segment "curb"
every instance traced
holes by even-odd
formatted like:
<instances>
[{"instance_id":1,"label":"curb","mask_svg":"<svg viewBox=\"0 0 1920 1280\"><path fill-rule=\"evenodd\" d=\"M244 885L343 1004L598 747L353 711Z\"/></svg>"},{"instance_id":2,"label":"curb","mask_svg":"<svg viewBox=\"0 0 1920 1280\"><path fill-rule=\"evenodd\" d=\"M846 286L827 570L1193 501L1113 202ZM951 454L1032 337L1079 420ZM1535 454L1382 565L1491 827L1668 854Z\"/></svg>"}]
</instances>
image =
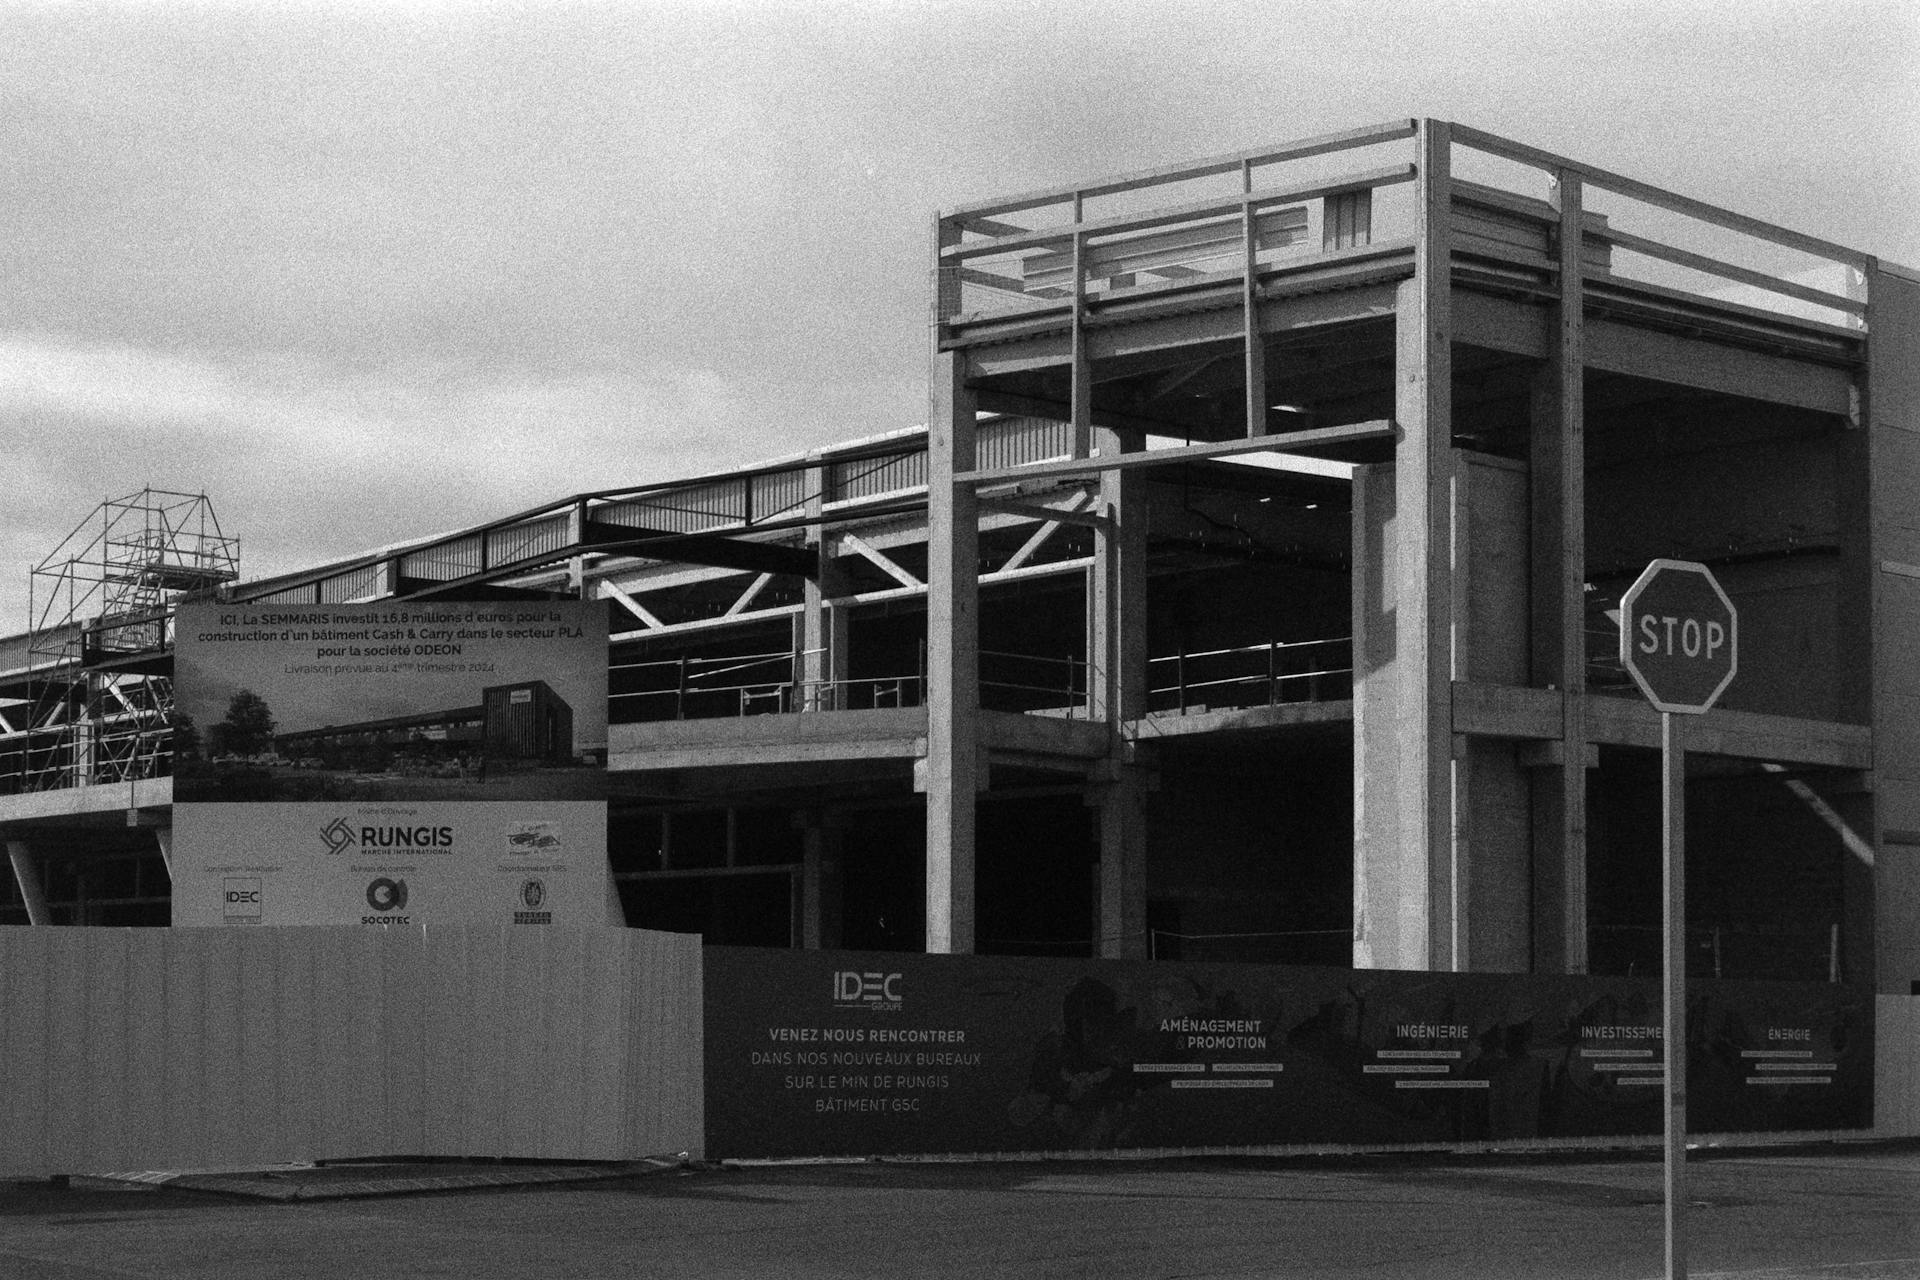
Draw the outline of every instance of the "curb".
<instances>
[{"instance_id":1,"label":"curb","mask_svg":"<svg viewBox=\"0 0 1920 1280\"><path fill-rule=\"evenodd\" d=\"M610 1180L683 1168L688 1159L685 1153L626 1162L585 1164L491 1163L480 1164L406 1161L280 1166L265 1169L206 1171L157 1171L74 1175L69 1185L102 1189L162 1188L281 1202L314 1201L449 1191Z\"/></svg>"}]
</instances>

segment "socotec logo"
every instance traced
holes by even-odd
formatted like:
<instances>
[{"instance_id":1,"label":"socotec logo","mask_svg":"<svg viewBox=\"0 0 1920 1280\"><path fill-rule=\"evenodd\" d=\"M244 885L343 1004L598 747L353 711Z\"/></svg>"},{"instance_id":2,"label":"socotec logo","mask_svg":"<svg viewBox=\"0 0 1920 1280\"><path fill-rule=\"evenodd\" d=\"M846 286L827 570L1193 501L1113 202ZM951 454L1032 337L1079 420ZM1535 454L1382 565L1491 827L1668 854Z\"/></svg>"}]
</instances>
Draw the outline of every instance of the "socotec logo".
<instances>
[{"instance_id":1,"label":"socotec logo","mask_svg":"<svg viewBox=\"0 0 1920 1280\"><path fill-rule=\"evenodd\" d=\"M411 923L411 916L398 913L404 910L409 899L406 881L381 877L370 881L366 891L366 902L377 914L363 916L360 923L370 925L406 925Z\"/></svg>"},{"instance_id":2,"label":"socotec logo","mask_svg":"<svg viewBox=\"0 0 1920 1280\"><path fill-rule=\"evenodd\" d=\"M222 880L223 918L230 922L259 923L262 913L261 880L257 878L239 877L227 877Z\"/></svg>"},{"instance_id":3,"label":"socotec logo","mask_svg":"<svg viewBox=\"0 0 1920 1280\"><path fill-rule=\"evenodd\" d=\"M321 830L320 834L327 847L328 855L338 855L356 844L353 828L344 817L336 817L333 821Z\"/></svg>"},{"instance_id":4,"label":"socotec logo","mask_svg":"<svg viewBox=\"0 0 1920 1280\"><path fill-rule=\"evenodd\" d=\"M836 1008L896 1011L902 1007L901 983L904 976L900 973L837 971L832 975L833 1003Z\"/></svg>"}]
</instances>

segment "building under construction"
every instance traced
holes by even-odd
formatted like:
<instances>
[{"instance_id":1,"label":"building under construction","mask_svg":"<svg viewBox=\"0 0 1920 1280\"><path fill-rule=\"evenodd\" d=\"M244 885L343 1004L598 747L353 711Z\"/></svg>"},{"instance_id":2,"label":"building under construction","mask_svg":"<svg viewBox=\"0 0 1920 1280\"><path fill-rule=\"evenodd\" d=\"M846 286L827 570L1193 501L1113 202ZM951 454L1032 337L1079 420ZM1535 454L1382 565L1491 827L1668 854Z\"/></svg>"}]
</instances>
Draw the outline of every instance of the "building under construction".
<instances>
[{"instance_id":1,"label":"building under construction","mask_svg":"<svg viewBox=\"0 0 1920 1280\"><path fill-rule=\"evenodd\" d=\"M293 759L318 759L384 748L426 748L435 756L470 753L500 761L540 761L562 764L574 761L572 708L543 680L530 680L482 689L480 704L337 725L329 724L274 734L273 746L281 756Z\"/></svg>"},{"instance_id":2,"label":"building under construction","mask_svg":"<svg viewBox=\"0 0 1920 1280\"><path fill-rule=\"evenodd\" d=\"M169 603L189 592L254 603L588 597L609 612L610 859L629 923L774 946L1309 962L1407 970L1644 974L1659 968L1659 722L1616 661L1618 597L1652 557L1706 562L1740 609L1739 674L1717 707L1689 724L1688 945L1698 972L1873 984L1884 994L1920 989L1920 453L1920 276L1842 246L1461 126L1421 119L954 208L934 225L930 418L925 427L673 483L572 495L456 533L272 579L244 580L218 527L104 533L58 607L0 646L0 824L15 872L0 894L4 923L167 923Z\"/></svg>"}]
</instances>

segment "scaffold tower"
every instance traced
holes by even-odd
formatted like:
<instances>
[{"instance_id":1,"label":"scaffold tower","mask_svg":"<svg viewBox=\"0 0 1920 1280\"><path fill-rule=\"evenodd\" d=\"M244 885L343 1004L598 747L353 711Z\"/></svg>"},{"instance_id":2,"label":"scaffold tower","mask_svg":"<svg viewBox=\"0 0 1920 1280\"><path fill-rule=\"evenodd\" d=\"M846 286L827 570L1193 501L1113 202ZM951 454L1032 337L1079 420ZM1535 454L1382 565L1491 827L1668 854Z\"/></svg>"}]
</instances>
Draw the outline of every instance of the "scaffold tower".
<instances>
[{"instance_id":1,"label":"scaffold tower","mask_svg":"<svg viewBox=\"0 0 1920 1280\"><path fill-rule=\"evenodd\" d=\"M28 786L40 790L153 777L170 772L172 610L182 596L219 587L238 578L238 541L223 534L208 496L145 488L126 497L107 499L30 572L28 637L32 665L42 674L34 689Z\"/></svg>"}]
</instances>

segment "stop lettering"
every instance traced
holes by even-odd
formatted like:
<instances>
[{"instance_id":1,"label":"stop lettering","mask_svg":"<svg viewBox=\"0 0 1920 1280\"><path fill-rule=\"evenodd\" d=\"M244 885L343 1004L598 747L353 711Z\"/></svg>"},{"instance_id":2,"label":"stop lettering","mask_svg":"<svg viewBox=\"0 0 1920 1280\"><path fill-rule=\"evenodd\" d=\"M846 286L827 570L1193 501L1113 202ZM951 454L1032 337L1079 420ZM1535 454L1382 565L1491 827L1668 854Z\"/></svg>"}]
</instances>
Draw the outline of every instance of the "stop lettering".
<instances>
[{"instance_id":1,"label":"stop lettering","mask_svg":"<svg viewBox=\"0 0 1920 1280\"><path fill-rule=\"evenodd\" d=\"M1688 658L1704 657L1711 661L1727 640L1727 626L1715 619L1646 615L1639 619L1640 638L1636 646L1640 653L1673 655L1678 652Z\"/></svg>"}]
</instances>

